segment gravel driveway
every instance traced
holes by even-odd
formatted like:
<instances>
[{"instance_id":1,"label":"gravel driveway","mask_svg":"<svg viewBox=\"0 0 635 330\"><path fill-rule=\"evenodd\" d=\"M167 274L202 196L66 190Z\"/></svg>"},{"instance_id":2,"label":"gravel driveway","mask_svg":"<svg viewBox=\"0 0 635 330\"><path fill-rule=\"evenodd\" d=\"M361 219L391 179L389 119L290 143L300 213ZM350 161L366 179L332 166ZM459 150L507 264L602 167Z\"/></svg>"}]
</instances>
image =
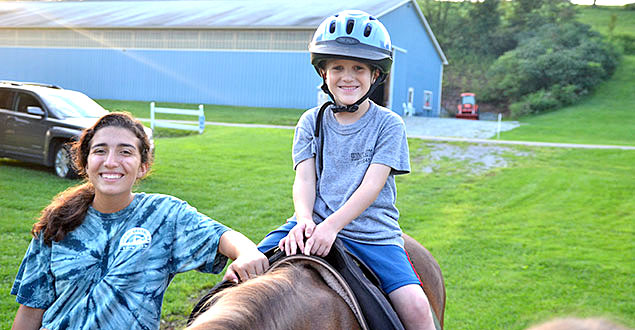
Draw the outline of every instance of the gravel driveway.
<instances>
[{"instance_id":1,"label":"gravel driveway","mask_svg":"<svg viewBox=\"0 0 635 330\"><path fill-rule=\"evenodd\" d=\"M415 117L403 117L404 121L406 125L407 135L413 137L429 136L440 137L453 137L473 139L488 139L496 136L497 133L498 121L474 120L447 118ZM516 121L501 121L501 131L509 131L521 125Z\"/></svg>"}]
</instances>

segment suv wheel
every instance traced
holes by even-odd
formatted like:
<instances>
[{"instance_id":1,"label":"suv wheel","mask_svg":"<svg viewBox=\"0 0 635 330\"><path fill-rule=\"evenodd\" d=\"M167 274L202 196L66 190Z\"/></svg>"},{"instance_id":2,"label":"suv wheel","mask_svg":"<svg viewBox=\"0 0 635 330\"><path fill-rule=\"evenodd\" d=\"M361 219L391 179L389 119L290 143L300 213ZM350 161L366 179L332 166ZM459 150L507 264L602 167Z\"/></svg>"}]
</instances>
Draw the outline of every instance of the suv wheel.
<instances>
[{"instance_id":1,"label":"suv wheel","mask_svg":"<svg viewBox=\"0 0 635 330\"><path fill-rule=\"evenodd\" d=\"M54 169L57 176L69 179L77 177L72 164L72 159L70 154L69 147L62 143L56 145L54 157Z\"/></svg>"}]
</instances>

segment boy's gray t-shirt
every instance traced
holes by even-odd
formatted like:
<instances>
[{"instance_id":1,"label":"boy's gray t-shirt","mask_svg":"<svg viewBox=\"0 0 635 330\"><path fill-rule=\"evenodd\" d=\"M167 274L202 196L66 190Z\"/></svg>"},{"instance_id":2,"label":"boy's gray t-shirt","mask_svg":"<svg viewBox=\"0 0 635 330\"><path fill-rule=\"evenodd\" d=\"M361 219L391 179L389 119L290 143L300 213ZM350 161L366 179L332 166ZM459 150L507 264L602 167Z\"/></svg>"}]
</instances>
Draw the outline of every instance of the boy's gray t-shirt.
<instances>
[{"instance_id":1,"label":"boy's gray t-shirt","mask_svg":"<svg viewBox=\"0 0 635 330\"><path fill-rule=\"evenodd\" d=\"M400 228L398 224L399 212L395 205L397 195L394 175L410 173L409 154L405 126L401 117L395 113L371 102L369 110L355 123L348 125L339 124L330 108L324 112L321 133L324 137L323 160L324 164L323 169L316 163L317 186L313 217L316 223L320 223L331 214L343 206L360 185L369 166L374 163L387 165L392 168L390 174L377 199L360 215L339 232L342 237L356 241L373 244L391 244L403 246ZM293 153L294 169L301 161L311 158L318 159L320 138L314 136L317 114L320 108L313 108L303 114L296 127L293 145Z\"/></svg>"}]
</instances>

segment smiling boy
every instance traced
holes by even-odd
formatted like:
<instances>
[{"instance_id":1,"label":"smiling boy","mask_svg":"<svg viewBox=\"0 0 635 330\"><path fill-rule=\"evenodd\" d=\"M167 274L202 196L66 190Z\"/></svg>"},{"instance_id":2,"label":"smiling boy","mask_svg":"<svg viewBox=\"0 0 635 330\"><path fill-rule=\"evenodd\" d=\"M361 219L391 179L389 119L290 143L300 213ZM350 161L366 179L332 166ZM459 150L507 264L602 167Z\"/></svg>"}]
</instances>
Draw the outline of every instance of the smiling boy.
<instances>
[{"instance_id":1,"label":"smiling boy","mask_svg":"<svg viewBox=\"0 0 635 330\"><path fill-rule=\"evenodd\" d=\"M379 277L382 289L387 293L406 329L434 329L429 303L416 273L403 247L402 233L398 223L399 213L395 205L396 195L395 175L410 173L408 146L404 122L397 114L372 102L368 97L384 80L392 65L392 54L390 37L384 26L375 18L361 11L346 11L326 18L318 28L309 47L312 64L323 80L322 88L334 101L305 112L296 126L293 145L293 159L296 172L293 188L295 215L285 224L271 233L259 244L261 252L277 245L288 254L300 253L322 256L328 254L336 238L340 238L346 247L369 266Z\"/></svg>"}]
</instances>

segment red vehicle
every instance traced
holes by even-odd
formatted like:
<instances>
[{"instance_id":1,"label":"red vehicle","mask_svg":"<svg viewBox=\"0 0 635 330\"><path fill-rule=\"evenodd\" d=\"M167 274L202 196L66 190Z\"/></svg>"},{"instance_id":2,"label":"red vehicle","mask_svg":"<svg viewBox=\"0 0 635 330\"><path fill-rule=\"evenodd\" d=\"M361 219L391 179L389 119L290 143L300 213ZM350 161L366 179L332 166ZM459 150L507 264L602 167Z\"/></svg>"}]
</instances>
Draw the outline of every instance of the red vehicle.
<instances>
[{"instance_id":1,"label":"red vehicle","mask_svg":"<svg viewBox=\"0 0 635 330\"><path fill-rule=\"evenodd\" d=\"M475 93L462 93L460 103L457 107L458 107L458 111L455 118L465 119L478 120L479 118L479 113L478 106L475 100Z\"/></svg>"}]
</instances>

